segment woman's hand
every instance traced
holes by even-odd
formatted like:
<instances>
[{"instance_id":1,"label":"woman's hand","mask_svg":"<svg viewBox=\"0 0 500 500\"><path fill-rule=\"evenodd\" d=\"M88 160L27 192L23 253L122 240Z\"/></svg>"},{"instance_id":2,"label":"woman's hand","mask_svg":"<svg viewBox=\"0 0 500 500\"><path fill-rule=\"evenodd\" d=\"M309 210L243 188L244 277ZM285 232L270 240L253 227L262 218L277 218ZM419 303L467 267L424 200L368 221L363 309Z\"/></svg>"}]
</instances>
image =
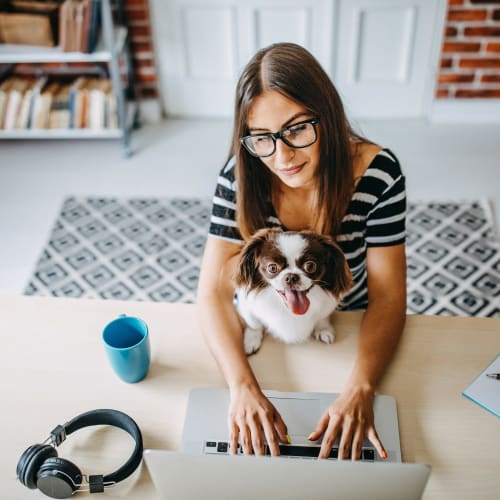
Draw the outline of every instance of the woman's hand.
<instances>
[{"instance_id":1,"label":"woman's hand","mask_svg":"<svg viewBox=\"0 0 500 500\"><path fill-rule=\"evenodd\" d=\"M258 388L240 387L230 390L230 402L228 418L228 423L230 435L231 453L237 453L239 436L244 454L264 455L266 441L269 446L271 455L276 456L280 454L279 445L280 441L284 443L288 442L286 426L277 410Z\"/></svg>"},{"instance_id":2,"label":"woman's hand","mask_svg":"<svg viewBox=\"0 0 500 500\"><path fill-rule=\"evenodd\" d=\"M319 421L315 430L309 435L308 439L313 441L318 439L323 433L323 438L319 458L328 458L330 452L337 437L339 438L339 445L338 458L357 460L361 458L363 439L368 438L382 459L387 458L387 454L375 430L373 409L374 393L373 389L359 386L354 386L344 391L326 410Z\"/></svg>"},{"instance_id":3,"label":"woman's hand","mask_svg":"<svg viewBox=\"0 0 500 500\"><path fill-rule=\"evenodd\" d=\"M367 251L367 277L369 301L361 323L357 358L346 388L343 392L327 409L320 419L316 428L309 436L309 440L317 440L323 433L323 438L319 458L327 458L336 439L339 438L339 459L351 458L355 460L360 458L364 437L369 440L383 459L387 458L387 454L375 430L373 408L375 386L382 376L392 357L402 333L406 317L406 269L405 246L402 244L393 246L369 247Z\"/></svg>"}]
</instances>

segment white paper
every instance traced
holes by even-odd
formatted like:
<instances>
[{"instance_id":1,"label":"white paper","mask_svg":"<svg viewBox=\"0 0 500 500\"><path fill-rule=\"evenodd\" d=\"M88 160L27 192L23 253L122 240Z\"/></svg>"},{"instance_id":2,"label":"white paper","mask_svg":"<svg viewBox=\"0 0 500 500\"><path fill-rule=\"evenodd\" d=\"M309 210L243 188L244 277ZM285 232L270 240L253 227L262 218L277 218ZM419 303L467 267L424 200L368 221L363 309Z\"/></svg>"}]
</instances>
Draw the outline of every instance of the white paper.
<instances>
[{"instance_id":1,"label":"white paper","mask_svg":"<svg viewBox=\"0 0 500 500\"><path fill-rule=\"evenodd\" d=\"M491 364L487 366L483 372L464 390L462 394L495 415L500 418L500 380L495 379L487 376L488 373L500 373L500 355L498 355Z\"/></svg>"}]
</instances>

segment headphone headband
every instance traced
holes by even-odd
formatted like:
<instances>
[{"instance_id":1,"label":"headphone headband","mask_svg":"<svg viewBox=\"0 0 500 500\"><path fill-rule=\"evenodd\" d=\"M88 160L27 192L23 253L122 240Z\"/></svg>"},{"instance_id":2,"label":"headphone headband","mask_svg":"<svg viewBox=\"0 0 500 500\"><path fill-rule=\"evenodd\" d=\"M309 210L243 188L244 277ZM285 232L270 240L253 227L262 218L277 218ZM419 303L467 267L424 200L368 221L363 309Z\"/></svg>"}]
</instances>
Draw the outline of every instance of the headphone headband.
<instances>
[{"instance_id":1,"label":"headphone headband","mask_svg":"<svg viewBox=\"0 0 500 500\"><path fill-rule=\"evenodd\" d=\"M119 482L131 475L139 465L142 459L143 447L142 436L139 428L133 419L121 411L109 409L92 410L77 416L62 426L67 436L82 428L91 426L102 425L108 425L120 428L132 436L135 442L135 447L132 454L125 464L116 471L102 477L104 483L114 483Z\"/></svg>"}]
</instances>

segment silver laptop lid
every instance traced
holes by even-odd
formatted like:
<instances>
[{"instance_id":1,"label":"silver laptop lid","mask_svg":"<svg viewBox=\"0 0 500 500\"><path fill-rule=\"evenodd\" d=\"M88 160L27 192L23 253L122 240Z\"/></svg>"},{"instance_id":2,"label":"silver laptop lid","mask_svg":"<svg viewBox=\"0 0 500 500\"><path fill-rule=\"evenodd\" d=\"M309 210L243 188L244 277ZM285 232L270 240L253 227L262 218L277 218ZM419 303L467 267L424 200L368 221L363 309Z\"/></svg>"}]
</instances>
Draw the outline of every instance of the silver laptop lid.
<instances>
[{"instance_id":1,"label":"silver laptop lid","mask_svg":"<svg viewBox=\"0 0 500 500\"><path fill-rule=\"evenodd\" d=\"M229 393L227 389L219 388L195 388L190 392L182 436L181 450L186 452L203 454L208 453L224 454L224 451L217 453L219 443L228 442L227 415L229 401ZM290 437L294 446L312 446L307 437L314 429L320 417L324 411L338 395L333 393L306 393L271 391L263 391L280 413L287 426ZM388 453L388 459L383 462L401 462L401 454L396 404L394 398L387 396L377 395L374 404L375 425L378 433ZM371 443L365 440L363 447L371 448ZM373 457L376 462L379 458L375 452ZM215 446L206 447L208 443Z\"/></svg>"},{"instance_id":2,"label":"silver laptop lid","mask_svg":"<svg viewBox=\"0 0 500 500\"><path fill-rule=\"evenodd\" d=\"M192 500L200 498L207 500L242 500L269 499L286 500L310 498L317 500L335 499L348 500L368 499L373 500L416 500L421 498L430 473L430 466L415 464L389 463L374 463L343 461L313 460L285 460L278 458L266 457L197 455L157 450L145 450L144 457L160 499Z\"/></svg>"}]
</instances>

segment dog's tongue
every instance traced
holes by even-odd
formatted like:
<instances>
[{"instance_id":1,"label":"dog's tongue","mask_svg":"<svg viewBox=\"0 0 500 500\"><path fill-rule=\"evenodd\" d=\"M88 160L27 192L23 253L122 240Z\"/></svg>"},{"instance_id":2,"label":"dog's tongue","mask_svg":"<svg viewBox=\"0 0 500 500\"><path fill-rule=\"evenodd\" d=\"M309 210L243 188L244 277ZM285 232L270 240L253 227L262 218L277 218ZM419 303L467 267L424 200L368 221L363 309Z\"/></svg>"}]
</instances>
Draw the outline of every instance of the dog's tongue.
<instances>
[{"instance_id":1,"label":"dog's tongue","mask_svg":"<svg viewBox=\"0 0 500 500\"><path fill-rule=\"evenodd\" d=\"M295 314L300 315L305 314L309 308L310 302L305 292L301 291L293 290L285 290L285 296L286 302L291 311Z\"/></svg>"}]
</instances>

